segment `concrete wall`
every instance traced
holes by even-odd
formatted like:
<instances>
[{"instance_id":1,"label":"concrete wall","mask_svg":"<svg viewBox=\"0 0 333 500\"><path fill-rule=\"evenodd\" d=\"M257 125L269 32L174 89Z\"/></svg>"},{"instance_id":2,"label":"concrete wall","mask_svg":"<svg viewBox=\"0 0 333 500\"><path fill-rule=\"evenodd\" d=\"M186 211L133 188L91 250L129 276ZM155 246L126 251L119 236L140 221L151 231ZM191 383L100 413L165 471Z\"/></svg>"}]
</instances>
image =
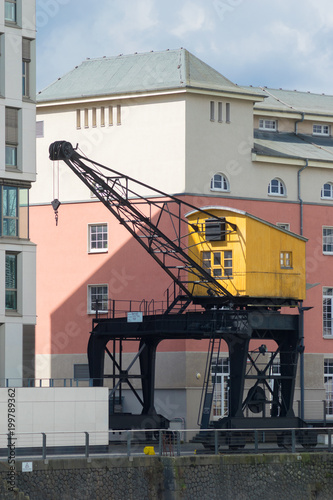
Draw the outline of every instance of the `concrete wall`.
<instances>
[{"instance_id":1,"label":"concrete wall","mask_svg":"<svg viewBox=\"0 0 333 500\"><path fill-rule=\"evenodd\" d=\"M14 430L15 434L17 447L41 446L41 433L47 433L47 445L52 446L56 444L64 446L81 445L85 442L84 432L92 432L90 442L94 444L108 444L108 388L87 387L89 388L30 388L0 389L0 437L1 447L6 446L8 430ZM14 427L9 425L8 415L14 419ZM66 433L59 436L51 433Z\"/></svg>"},{"instance_id":2,"label":"concrete wall","mask_svg":"<svg viewBox=\"0 0 333 500\"><path fill-rule=\"evenodd\" d=\"M22 472L22 460L16 462L15 478L17 490L29 496L30 500L89 500L93 498L97 500L135 500L139 499L154 500L277 500L314 499L331 500L333 485L333 454L293 454L220 456L156 457L109 458L86 460L51 460L46 463L36 460L32 461L32 472ZM3 499L18 498L8 492L8 473L5 462L0 462L0 494Z\"/></svg>"}]
</instances>

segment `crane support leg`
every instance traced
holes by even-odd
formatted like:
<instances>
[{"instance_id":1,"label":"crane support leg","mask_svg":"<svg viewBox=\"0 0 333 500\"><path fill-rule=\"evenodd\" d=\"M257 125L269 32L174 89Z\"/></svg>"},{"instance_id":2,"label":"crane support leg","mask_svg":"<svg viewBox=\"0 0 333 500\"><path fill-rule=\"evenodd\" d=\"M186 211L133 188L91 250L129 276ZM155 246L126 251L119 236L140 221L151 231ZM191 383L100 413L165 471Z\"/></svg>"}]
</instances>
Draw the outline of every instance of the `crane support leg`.
<instances>
[{"instance_id":1,"label":"crane support leg","mask_svg":"<svg viewBox=\"0 0 333 500\"><path fill-rule=\"evenodd\" d=\"M244 387L247 362L250 337L245 338L234 336L229 339L226 339L228 344L230 369L229 394L229 417L243 417L242 406L242 402Z\"/></svg>"},{"instance_id":2,"label":"crane support leg","mask_svg":"<svg viewBox=\"0 0 333 500\"><path fill-rule=\"evenodd\" d=\"M281 396L282 406L280 415L283 417L294 417L293 405L293 401L295 386L297 366L299 354L299 339L298 332L296 331L287 338L284 337L279 344L280 350L281 381Z\"/></svg>"},{"instance_id":3,"label":"crane support leg","mask_svg":"<svg viewBox=\"0 0 333 500\"><path fill-rule=\"evenodd\" d=\"M91 334L89 339L88 346L89 375L93 382L93 386L103 386L104 372L104 363L105 347L107 342L107 338L97 335Z\"/></svg>"},{"instance_id":4,"label":"crane support leg","mask_svg":"<svg viewBox=\"0 0 333 500\"><path fill-rule=\"evenodd\" d=\"M142 414L155 415L156 413L154 402L155 374L156 353L157 345L160 342L152 339L142 339L140 343L140 351L143 345L144 347L141 352L139 357L140 363L140 368L142 380L142 387L143 403Z\"/></svg>"}]
</instances>

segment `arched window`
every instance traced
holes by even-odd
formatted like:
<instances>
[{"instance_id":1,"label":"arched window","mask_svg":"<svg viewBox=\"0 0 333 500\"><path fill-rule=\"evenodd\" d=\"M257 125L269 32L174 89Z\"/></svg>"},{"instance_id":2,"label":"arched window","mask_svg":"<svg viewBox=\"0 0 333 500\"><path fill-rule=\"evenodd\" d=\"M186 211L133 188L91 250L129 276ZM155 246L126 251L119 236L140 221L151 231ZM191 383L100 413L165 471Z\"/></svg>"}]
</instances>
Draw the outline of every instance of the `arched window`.
<instances>
[{"instance_id":1,"label":"arched window","mask_svg":"<svg viewBox=\"0 0 333 500\"><path fill-rule=\"evenodd\" d=\"M211 190L218 191L230 191L230 188L229 183L227 179L223 174L217 173L212 177L211 182Z\"/></svg>"},{"instance_id":2,"label":"arched window","mask_svg":"<svg viewBox=\"0 0 333 500\"><path fill-rule=\"evenodd\" d=\"M324 184L321 190L321 198L326 198L333 199L333 184L329 182Z\"/></svg>"},{"instance_id":3,"label":"arched window","mask_svg":"<svg viewBox=\"0 0 333 500\"><path fill-rule=\"evenodd\" d=\"M268 186L268 194L276 196L282 196L286 195L286 189L284 184L280 179L276 178L275 178L271 180Z\"/></svg>"}]
</instances>

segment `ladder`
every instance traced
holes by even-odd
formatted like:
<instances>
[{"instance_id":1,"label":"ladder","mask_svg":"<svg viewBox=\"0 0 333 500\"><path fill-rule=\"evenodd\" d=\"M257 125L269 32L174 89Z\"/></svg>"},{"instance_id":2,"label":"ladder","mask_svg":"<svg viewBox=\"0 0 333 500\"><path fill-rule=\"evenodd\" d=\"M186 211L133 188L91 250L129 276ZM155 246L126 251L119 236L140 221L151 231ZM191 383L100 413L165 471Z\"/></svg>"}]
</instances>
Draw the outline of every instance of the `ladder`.
<instances>
[{"instance_id":1,"label":"ladder","mask_svg":"<svg viewBox=\"0 0 333 500\"><path fill-rule=\"evenodd\" d=\"M202 392L200 404L199 409L198 421L198 425L200 425L200 429L209 429L210 418L211 412L216 381L216 377L211 377L211 369L214 356L218 366L218 362L220 355L221 341L222 341L221 337L216 338L214 334L210 339L206 362L205 372Z\"/></svg>"}]
</instances>

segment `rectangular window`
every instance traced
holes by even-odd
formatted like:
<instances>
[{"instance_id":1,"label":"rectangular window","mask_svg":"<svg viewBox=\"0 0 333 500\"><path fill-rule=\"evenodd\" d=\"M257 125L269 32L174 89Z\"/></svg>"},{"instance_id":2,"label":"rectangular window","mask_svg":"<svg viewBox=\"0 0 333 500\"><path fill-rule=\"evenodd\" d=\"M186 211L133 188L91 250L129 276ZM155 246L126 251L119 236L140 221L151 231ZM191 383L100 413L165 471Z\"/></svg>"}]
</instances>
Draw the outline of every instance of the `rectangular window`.
<instances>
[{"instance_id":1,"label":"rectangular window","mask_svg":"<svg viewBox=\"0 0 333 500\"><path fill-rule=\"evenodd\" d=\"M89 126L89 111L86 107L86 109L84 109L84 124L85 128L88 128Z\"/></svg>"},{"instance_id":2,"label":"rectangular window","mask_svg":"<svg viewBox=\"0 0 333 500\"><path fill-rule=\"evenodd\" d=\"M260 119L259 122L259 128L260 130L277 131L277 121L275 120L264 119Z\"/></svg>"},{"instance_id":3,"label":"rectangular window","mask_svg":"<svg viewBox=\"0 0 333 500\"><path fill-rule=\"evenodd\" d=\"M92 126L95 127L97 126L97 112L96 108L92 108Z\"/></svg>"},{"instance_id":4,"label":"rectangular window","mask_svg":"<svg viewBox=\"0 0 333 500\"><path fill-rule=\"evenodd\" d=\"M323 227L323 253L328 254L333 254L333 227Z\"/></svg>"},{"instance_id":5,"label":"rectangular window","mask_svg":"<svg viewBox=\"0 0 333 500\"><path fill-rule=\"evenodd\" d=\"M101 127L104 127L105 125L105 108L103 107L101 107L100 112L100 123Z\"/></svg>"},{"instance_id":6,"label":"rectangular window","mask_svg":"<svg viewBox=\"0 0 333 500\"><path fill-rule=\"evenodd\" d=\"M206 271L210 273L211 267L211 254L209 251L205 251L203 252L202 253L202 263L203 267Z\"/></svg>"},{"instance_id":7,"label":"rectangular window","mask_svg":"<svg viewBox=\"0 0 333 500\"><path fill-rule=\"evenodd\" d=\"M280 228L285 230L290 231L290 224L288 223L276 223L276 226Z\"/></svg>"},{"instance_id":8,"label":"rectangular window","mask_svg":"<svg viewBox=\"0 0 333 500\"><path fill-rule=\"evenodd\" d=\"M77 129L81 129L81 111L82 110L78 109L76 111L76 127Z\"/></svg>"},{"instance_id":9,"label":"rectangular window","mask_svg":"<svg viewBox=\"0 0 333 500\"><path fill-rule=\"evenodd\" d=\"M2 191L2 236L18 236L18 188L14 187L3 186Z\"/></svg>"},{"instance_id":10,"label":"rectangular window","mask_svg":"<svg viewBox=\"0 0 333 500\"><path fill-rule=\"evenodd\" d=\"M330 134L330 127L327 125L318 124L314 124L313 127L313 135L320 135L329 136Z\"/></svg>"},{"instance_id":11,"label":"rectangular window","mask_svg":"<svg viewBox=\"0 0 333 500\"><path fill-rule=\"evenodd\" d=\"M225 241L226 235L226 227L225 218L221 218L219 219L206 219L205 224L205 237L207 241Z\"/></svg>"},{"instance_id":12,"label":"rectangular window","mask_svg":"<svg viewBox=\"0 0 333 500\"><path fill-rule=\"evenodd\" d=\"M323 336L328 337L333 337L332 322L332 314L333 310L332 306L333 294L333 288L328 288L324 287L323 290Z\"/></svg>"},{"instance_id":13,"label":"rectangular window","mask_svg":"<svg viewBox=\"0 0 333 500\"><path fill-rule=\"evenodd\" d=\"M218 102L218 122L220 122L221 124L223 116L222 109L222 102Z\"/></svg>"},{"instance_id":14,"label":"rectangular window","mask_svg":"<svg viewBox=\"0 0 333 500\"><path fill-rule=\"evenodd\" d=\"M213 252L213 270L212 268L213 276L217 278L223 277L222 276L221 257L221 252Z\"/></svg>"},{"instance_id":15,"label":"rectangular window","mask_svg":"<svg viewBox=\"0 0 333 500\"><path fill-rule=\"evenodd\" d=\"M108 285L88 285L88 314L91 314L97 311L100 313L108 313Z\"/></svg>"},{"instance_id":16,"label":"rectangular window","mask_svg":"<svg viewBox=\"0 0 333 500\"><path fill-rule=\"evenodd\" d=\"M15 23L17 22L17 4L16 0L5 0L5 21Z\"/></svg>"},{"instance_id":17,"label":"rectangular window","mask_svg":"<svg viewBox=\"0 0 333 500\"><path fill-rule=\"evenodd\" d=\"M324 383L326 395L326 416L333 416L333 359L324 359Z\"/></svg>"},{"instance_id":18,"label":"rectangular window","mask_svg":"<svg viewBox=\"0 0 333 500\"><path fill-rule=\"evenodd\" d=\"M44 136L44 121L37 121L36 124L36 138L43 138Z\"/></svg>"},{"instance_id":19,"label":"rectangular window","mask_svg":"<svg viewBox=\"0 0 333 500\"><path fill-rule=\"evenodd\" d=\"M113 106L109 106L109 126L113 126Z\"/></svg>"},{"instance_id":20,"label":"rectangular window","mask_svg":"<svg viewBox=\"0 0 333 500\"><path fill-rule=\"evenodd\" d=\"M28 217L29 208L28 203L28 188L19 188L11 186L0 186L0 236L4 236L25 238L29 238Z\"/></svg>"},{"instance_id":21,"label":"rectangular window","mask_svg":"<svg viewBox=\"0 0 333 500\"><path fill-rule=\"evenodd\" d=\"M226 122L229 123L230 123L231 119L230 103L226 103Z\"/></svg>"},{"instance_id":22,"label":"rectangular window","mask_svg":"<svg viewBox=\"0 0 333 500\"><path fill-rule=\"evenodd\" d=\"M117 105L117 125L121 125L121 106L119 105Z\"/></svg>"},{"instance_id":23,"label":"rectangular window","mask_svg":"<svg viewBox=\"0 0 333 500\"><path fill-rule=\"evenodd\" d=\"M6 166L13 167L17 167L17 161L18 153L17 155L18 147L18 109L14 108L6 107L5 116L5 126L6 156Z\"/></svg>"},{"instance_id":24,"label":"rectangular window","mask_svg":"<svg viewBox=\"0 0 333 500\"><path fill-rule=\"evenodd\" d=\"M202 264L204 269L208 272L214 277L218 279L230 277L232 276L232 250L226 250L224 251L216 251L212 252L206 251L202 252Z\"/></svg>"},{"instance_id":25,"label":"rectangular window","mask_svg":"<svg viewBox=\"0 0 333 500\"><path fill-rule=\"evenodd\" d=\"M224 251L224 276L232 276L232 251Z\"/></svg>"},{"instance_id":26,"label":"rectangular window","mask_svg":"<svg viewBox=\"0 0 333 500\"><path fill-rule=\"evenodd\" d=\"M106 252L108 249L108 229L107 224L94 224L88 225L88 239L89 243L88 248L90 253L102 252Z\"/></svg>"},{"instance_id":27,"label":"rectangular window","mask_svg":"<svg viewBox=\"0 0 333 500\"><path fill-rule=\"evenodd\" d=\"M6 310L11 311L17 311L17 254L7 252L5 258L5 304Z\"/></svg>"},{"instance_id":28,"label":"rectangular window","mask_svg":"<svg viewBox=\"0 0 333 500\"><path fill-rule=\"evenodd\" d=\"M281 251L280 254L280 268L283 269L291 269L292 267L292 252L286 251Z\"/></svg>"},{"instance_id":29,"label":"rectangular window","mask_svg":"<svg viewBox=\"0 0 333 500\"><path fill-rule=\"evenodd\" d=\"M30 97L30 73L31 51L31 40L24 38L22 40L22 93L23 97Z\"/></svg>"},{"instance_id":30,"label":"rectangular window","mask_svg":"<svg viewBox=\"0 0 333 500\"><path fill-rule=\"evenodd\" d=\"M215 120L215 103L214 101L210 101L210 120L213 121Z\"/></svg>"},{"instance_id":31,"label":"rectangular window","mask_svg":"<svg viewBox=\"0 0 333 500\"><path fill-rule=\"evenodd\" d=\"M89 379L89 365L87 364L74 364L74 379L79 380L85 380Z\"/></svg>"}]
</instances>

